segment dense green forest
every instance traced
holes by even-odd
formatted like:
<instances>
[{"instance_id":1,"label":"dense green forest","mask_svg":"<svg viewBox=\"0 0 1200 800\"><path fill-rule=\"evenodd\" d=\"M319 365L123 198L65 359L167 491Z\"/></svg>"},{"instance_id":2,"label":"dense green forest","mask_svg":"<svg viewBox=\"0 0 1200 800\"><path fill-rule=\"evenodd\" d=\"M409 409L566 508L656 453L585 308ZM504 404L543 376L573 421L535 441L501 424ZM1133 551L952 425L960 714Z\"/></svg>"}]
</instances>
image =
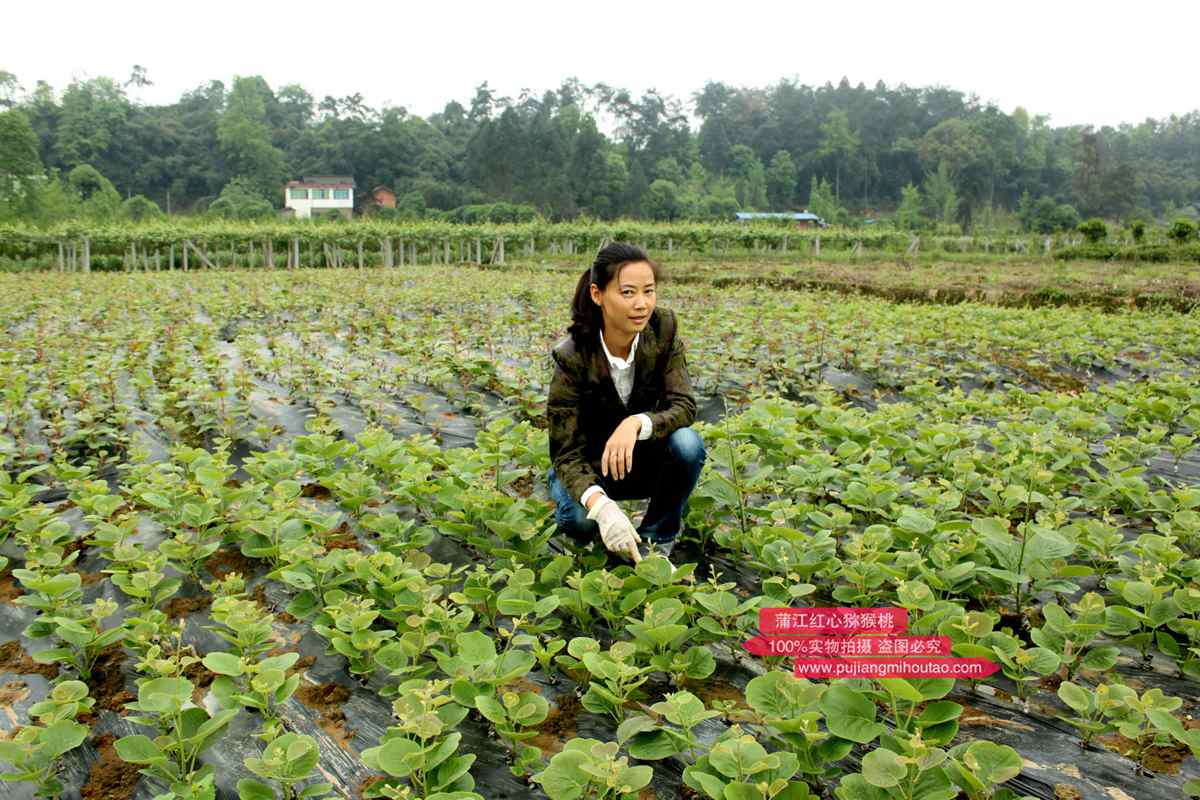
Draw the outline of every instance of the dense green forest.
<instances>
[{"instance_id":1,"label":"dense green forest","mask_svg":"<svg viewBox=\"0 0 1200 800\"><path fill-rule=\"evenodd\" d=\"M282 182L307 174L352 174L360 193L382 184L398 192L400 216L444 218L455 209L500 204L553 218L729 219L736 210L813 210L835 223L892 213L909 223L979 226L1005 222L1043 230L1072 227L1082 217L1166 219L1195 214L1200 204L1200 111L1116 127L1052 127L1047 117L1018 108L1010 113L946 87L807 85L785 80L761 89L709 83L684 100L650 90L638 97L618 88L570 79L553 91L502 98L484 82L466 104L453 100L425 119L400 107L370 108L359 94L318 99L296 84L273 88L260 76L207 82L168 105L146 105L133 98L150 79L139 66L126 82L106 77L77 80L60 91L42 81L27 89L16 74L0 71L0 219L36 222L203 211L233 216L268 214L282 203Z\"/></svg>"}]
</instances>

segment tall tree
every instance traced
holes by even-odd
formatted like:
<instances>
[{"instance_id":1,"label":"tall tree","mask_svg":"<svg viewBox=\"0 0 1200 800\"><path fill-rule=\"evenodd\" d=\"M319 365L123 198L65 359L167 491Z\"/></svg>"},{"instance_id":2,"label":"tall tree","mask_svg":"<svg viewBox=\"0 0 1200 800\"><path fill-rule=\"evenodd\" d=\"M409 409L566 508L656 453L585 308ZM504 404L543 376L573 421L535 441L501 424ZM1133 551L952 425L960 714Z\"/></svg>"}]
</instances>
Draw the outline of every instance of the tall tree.
<instances>
[{"instance_id":1,"label":"tall tree","mask_svg":"<svg viewBox=\"0 0 1200 800\"><path fill-rule=\"evenodd\" d=\"M43 168L38 149L38 138L28 118L22 111L14 109L0 112L0 179L19 180L42 174Z\"/></svg>"},{"instance_id":2,"label":"tall tree","mask_svg":"<svg viewBox=\"0 0 1200 800\"><path fill-rule=\"evenodd\" d=\"M248 180L264 198L279 204L284 177L283 154L271 143L271 132L267 122L267 102L274 99L269 87L260 76L247 77L236 77L228 97L227 105L218 125L218 140L222 154L226 160L230 177L242 177Z\"/></svg>"},{"instance_id":3,"label":"tall tree","mask_svg":"<svg viewBox=\"0 0 1200 800\"><path fill-rule=\"evenodd\" d=\"M772 208L779 210L787 210L792 204L797 184L797 172L795 164L790 154L785 150L779 150L774 155L767 170L766 178L768 195Z\"/></svg>"},{"instance_id":4,"label":"tall tree","mask_svg":"<svg viewBox=\"0 0 1200 800\"><path fill-rule=\"evenodd\" d=\"M842 171L848 160L854 156L861 144L861 140L856 133L851 130L848 114L843 109L833 109L820 126L821 140L815 155L819 158L832 160L834 167L834 195L840 204L840 188Z\"/></svg>"}]
</instances>

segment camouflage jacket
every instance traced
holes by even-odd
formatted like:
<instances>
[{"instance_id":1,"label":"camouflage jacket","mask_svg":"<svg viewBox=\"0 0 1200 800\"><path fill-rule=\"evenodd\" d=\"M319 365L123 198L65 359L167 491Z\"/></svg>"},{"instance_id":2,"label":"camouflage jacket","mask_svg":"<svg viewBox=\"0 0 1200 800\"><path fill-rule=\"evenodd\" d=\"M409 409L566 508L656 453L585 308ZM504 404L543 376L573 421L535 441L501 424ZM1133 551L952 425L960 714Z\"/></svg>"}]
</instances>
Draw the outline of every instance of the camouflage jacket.
<instances>
[{"instance_id":1,"label":"camouflage jacket","mask_svg":"<svg viewBox=\"0 0 1200 800\"><path fill-rule=\"evenodd\" d=\"M590 485L600 483L601 470L600 459L607 441L622 420L634 414L647 413L652 421L652 434L648 440L638 442L634 457L643 444L661 443L678 428L692 425L697 408L688 373L683 342L677 335L676 317L671 310L660 306L655 309L640 336L634 359L634 382L627 406L621 401L599 341L582 351L578 351L570 334L554 346L552 352L555 368L548 395L547 406L550 457L556 474L571 496L578 500Z\"/></svg>"}]
</instances>

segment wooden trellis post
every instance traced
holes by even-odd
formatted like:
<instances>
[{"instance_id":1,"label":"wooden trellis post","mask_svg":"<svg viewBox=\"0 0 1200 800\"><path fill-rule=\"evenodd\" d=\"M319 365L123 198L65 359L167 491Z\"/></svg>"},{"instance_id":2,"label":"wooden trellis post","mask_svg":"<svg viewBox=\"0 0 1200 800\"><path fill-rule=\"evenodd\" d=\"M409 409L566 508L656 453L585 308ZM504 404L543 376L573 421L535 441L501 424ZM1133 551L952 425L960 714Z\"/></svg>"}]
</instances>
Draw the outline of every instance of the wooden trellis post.
<instances>
[{"instance_id":1,"label":"wooden trellis post","mask_svg":"<svg viewBox=\"0 0 1200 800\"><path fill-rule=\"evenodd\" d=\"M217 269L204 252L189 240L185 240L184 263L185 271L187 268L187 248L191 248L195 255L200 259L201 263L211 269Z\"/></svg>"}]
</instances>

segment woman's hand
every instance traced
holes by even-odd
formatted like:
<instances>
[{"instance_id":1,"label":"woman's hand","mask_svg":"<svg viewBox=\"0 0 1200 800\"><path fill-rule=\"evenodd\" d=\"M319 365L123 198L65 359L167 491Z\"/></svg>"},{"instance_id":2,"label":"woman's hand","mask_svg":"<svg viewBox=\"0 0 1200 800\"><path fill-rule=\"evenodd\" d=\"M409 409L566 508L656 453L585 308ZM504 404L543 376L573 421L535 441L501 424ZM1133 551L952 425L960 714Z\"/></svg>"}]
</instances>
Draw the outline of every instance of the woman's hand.
<instances>
[{"instance_id":1,"label":"woman's hand","mask_svg":"<svg viewBox=\"0 0 1200 800\"><path fill-rule=\"evenodd\" d=\"M636 544L643 540L616 502L601 493L592 504L588 512L588 518L597 522L600 529L602 541L609 551L622 555L636 563L640 562L641 556Z\"/></svg>"},{"instance_id":2,"label":"woman's hand","mask_svg":"<svg viewBox=\"0 0 1200 800\"><path fill-rule=\"evenodd\" d=\"M606 477L611 473L615 480L622 480L633 468L633 452L643 423L635 416L630 416L621 422L607 441L601 460L601 466L602 474Z\"/></svg>"}]
</instances>

